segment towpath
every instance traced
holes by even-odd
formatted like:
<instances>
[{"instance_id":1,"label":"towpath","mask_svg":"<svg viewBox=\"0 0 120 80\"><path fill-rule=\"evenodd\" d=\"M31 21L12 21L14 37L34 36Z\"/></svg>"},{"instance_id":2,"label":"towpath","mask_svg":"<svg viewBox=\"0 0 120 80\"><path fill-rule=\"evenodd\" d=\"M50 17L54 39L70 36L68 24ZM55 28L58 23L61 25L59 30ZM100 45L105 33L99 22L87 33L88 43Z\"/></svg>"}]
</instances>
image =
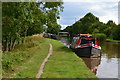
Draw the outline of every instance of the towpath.
<instances>
[{"instance_id":1,"label":"towpath","mask_svg":"<svg viewBox=\"0 0 120 80\"><path fill-rule=\"evenodd\" d=\"M36 76L37 79L40 78L43 72L43 71L45 64L48 60L48 59L52 54L53 49L52 48L52 44L48 44L50 45L49 52L47 56L42 63L38 72Z\"/></svg>"}]
</instances>

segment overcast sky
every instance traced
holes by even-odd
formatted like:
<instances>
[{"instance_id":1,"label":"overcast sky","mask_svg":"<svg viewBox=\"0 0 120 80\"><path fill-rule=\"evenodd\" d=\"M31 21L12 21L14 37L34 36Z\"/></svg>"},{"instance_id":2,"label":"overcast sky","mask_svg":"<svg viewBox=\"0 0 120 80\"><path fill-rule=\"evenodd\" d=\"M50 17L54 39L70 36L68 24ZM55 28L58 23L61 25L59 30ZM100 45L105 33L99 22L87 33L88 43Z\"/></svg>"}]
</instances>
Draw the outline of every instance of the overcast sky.
<instances>
[{"instance_id":1,"label":"overcast sky","mask_svg":"<svg viewBox=\"0 0 120 80\"><path fill-rule=\"evenodd\" d=\"M63 3L64 9L63 13L62 11L60 15L60 20L58 20L58 23L62 25L62 29L64 29L66 26L71 25L76 21L83 17L84 16L89 12L93 13L95 16L99 17L99 19L100 21L105 23L109 20L113 20L117 25L118 23L118 1L120 0L103 0L105 1L101 0L81 0L83 1L79 0L71 0L67 1L69 0L64 0L64 5Z\"/></svg>"}]
</instances>

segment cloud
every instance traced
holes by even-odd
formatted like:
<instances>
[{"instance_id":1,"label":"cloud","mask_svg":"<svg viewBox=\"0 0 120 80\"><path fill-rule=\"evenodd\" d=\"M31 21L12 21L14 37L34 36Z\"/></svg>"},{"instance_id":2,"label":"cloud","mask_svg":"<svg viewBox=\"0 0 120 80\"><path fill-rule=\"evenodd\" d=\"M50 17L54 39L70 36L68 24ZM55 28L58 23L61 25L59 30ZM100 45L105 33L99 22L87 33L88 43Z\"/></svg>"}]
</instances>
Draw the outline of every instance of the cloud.
<instances>
[{"instance_id":1,"label":"cloud","mask_svg":"<svg viewBox=\"0 0 120 80\"><path fill-rule=\"evenodd\" d=\"M117 25L118 23L118 4L116 2L112 3L108 2L106 3L102 3L94 4L90 6L89 6L88 10L89 10L95 14L95 15L99 17L100 21L105 23L109 20L113 20Z\"/></svg>"},{"instance_id":2,"label":"cloud","mask_svg":"<svg viewBox=\"0 0 120 80\"><path fill-rule=\"evenodd\" d=\"M119 0L63 0L63 2L119 2Z\"/></svg>"},{"instance_id":3,"label":"cloud","mask_svg":"<svg viewBox=\"0 0 120 80\"><path fill-rule=\"evenodd\" d=\"M107 1L109 0L103 2L103 0L102 1L98 0L101 2L91 2L88 0L87 1L89 2L64 2L64 12L61 12L61 19L59 21L60 24L63 25L71 25L76 21L74 20L78 20L84 16L89 12L93 13L95 16L99 17L99 19L100 21L105 23L109 20L113 20L117 25L118 23L118 4L117 0L111 0Z\"/></svg>"},{"instance_id":4,"label":"cloud","mask_svg":"<svg viewBox=\"0 0 120 80\"><path fill-rule=\"evenodd\" d=\"M62 29L61 27L61 30L65 29L68 25L61 25Z\"/></svg>"}]
</instances>

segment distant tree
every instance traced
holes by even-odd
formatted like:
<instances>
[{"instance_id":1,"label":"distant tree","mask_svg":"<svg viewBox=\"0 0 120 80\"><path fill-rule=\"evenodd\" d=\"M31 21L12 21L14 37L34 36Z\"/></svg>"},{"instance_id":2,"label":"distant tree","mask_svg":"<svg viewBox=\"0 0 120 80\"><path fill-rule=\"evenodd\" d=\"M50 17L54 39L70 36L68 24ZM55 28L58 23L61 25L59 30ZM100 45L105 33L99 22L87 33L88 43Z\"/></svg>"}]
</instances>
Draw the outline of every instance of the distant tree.
<instances>
[{"instance_id":1,"label":"distant tree","mask_svg":"<svg viewBox=\"0 0 120 80\"><path fill-rule=\"evenodd\" d=\"M82 22L83 32L81 33L92 33L88 31L90 30L89 29L91 26L92 25L95 23L99 22L99 18L98 18L91 13L87 13L84 17L79 20Z\"/></svg>"},{"instance_id":2,"label":"distant tree","mask_svg":"<svg viewBox=\"0 0 120 80\"><path fill-rule=\"evenodd\" d=\"M98 28L94 29L93 33L92 31L93 34L101 32L97 29Z\"/></svg>"},{"instance_id":3,"label":"distant tree","mask_svg":"<svg viewBox=\"0 0 120 80\"><path fill-rule=\"evenodd\" d=\"M112 32L115 33L115 32L117 28L116 27L117 25L111 20L109 20L106 24L102 22L100 22L98 17L95 16L91 13L87 13L84 17L77 21L73 24L71 26L67 26L65 30L69 32L71 35L75 35L79 33L92 33L90 34L95 33L103 33L108 36L107 37L107 38L111 38Z\"/></svg>"},{"instance_id":4,"label":"distant tree","mask_svg":"<svg viewBox=\"0 0 120 80\"><path fill-rule=\"evenodd\" d=\"M114 20L109 20L107 23L107 25L114 25L116 24L112 21Z\"/></svg>"},{"instance_id":5,"label":"distant tree","mask_svg":"<svg viewBox=\"0 0 120 80\"><path fill-rule=\"evenodd\" d=\"M112 36L114 40L120 40L120 24L115 28L114 29L112 33Z\"/></svg>"},{"instance_id":6,"label":"distant tree","mask_svg":"<svg viewBox=\"0 0 120 80\"><path fill-rule=\"evenodd\" d=\"M71 28L71 25L68 29L67 27L66 30L69 31L69 33L73 34L84 33L92 33L94 30L95 29L91 27L93 27L93 24L95 24L99 22L99 18L95 17L92 13L89 13L87 14L82 18L74 23L72 26Z\"/></svg>"},{"instance_id":7,"label":"distant tree","mask_svg":"<svg viewBox=\"0 0 120 80\"><path fill-rule=\"evenodd\" d=\"M111 20L109 20L106 25L107 27L104 31L106 32L104 32L107 36L108 37L110 38L112 34L110 34L114 31L112 30L118 26Z\"/></svg>"}]
</instances>

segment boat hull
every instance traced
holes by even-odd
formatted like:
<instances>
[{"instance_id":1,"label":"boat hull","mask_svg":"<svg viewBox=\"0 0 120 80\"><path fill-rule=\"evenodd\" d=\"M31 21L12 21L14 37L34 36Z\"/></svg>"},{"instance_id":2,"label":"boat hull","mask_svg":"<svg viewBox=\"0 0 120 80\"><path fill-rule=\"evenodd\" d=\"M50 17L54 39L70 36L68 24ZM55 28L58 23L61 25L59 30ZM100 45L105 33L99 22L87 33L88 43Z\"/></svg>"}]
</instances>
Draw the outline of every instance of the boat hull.
<instances>
[{"instance_id":1,"label":"boat hull","mask_svg":"<svg viewBox=\"0 0 120 80\"><path fill-rule=\"evenodd\" d=\"M74 49L74 51L78 56L83 57L99 57L100 55L100 49L90 46L86 47L82 47Z\"/></svg>"}]
</instances>

